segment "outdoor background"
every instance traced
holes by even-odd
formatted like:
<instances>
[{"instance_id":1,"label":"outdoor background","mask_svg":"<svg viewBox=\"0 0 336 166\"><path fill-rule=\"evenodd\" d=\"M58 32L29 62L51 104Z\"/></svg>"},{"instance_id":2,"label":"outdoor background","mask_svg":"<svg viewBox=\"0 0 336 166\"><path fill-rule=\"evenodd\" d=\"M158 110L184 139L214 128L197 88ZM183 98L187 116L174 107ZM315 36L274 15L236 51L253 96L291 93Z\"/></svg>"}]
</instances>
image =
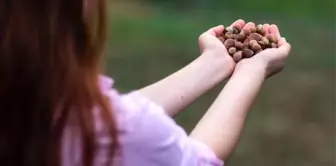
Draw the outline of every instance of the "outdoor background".
<instances>
[{"instance_id":1,"label":"outdoor background","mask_svg":"<svg viewBox=\"0 0 336 166\"><path fill-rule=\"evenodd\" d=\"M138 1L114 0L109 4L110 14L110 29L107 58L105 62L107 69L107 73L115 79L117 88L122 92L126 92L137 89L154 82L172 73L190 62L199 55L197 39L200 34L209 28L220 24L229 25L235 20L240 18L258 23L273 23L278 25L282 33L292 45L292 52L285 70L280 74L267 80L254 106L249 115L239 146L227 162L227 166L335 166L335 45L335 0L284 0L280 1L272 0L231 0L146 0ZM224 84L223 83L201 98L175 119L189 132L210 105Z\"/></svg>"}]
</instances>

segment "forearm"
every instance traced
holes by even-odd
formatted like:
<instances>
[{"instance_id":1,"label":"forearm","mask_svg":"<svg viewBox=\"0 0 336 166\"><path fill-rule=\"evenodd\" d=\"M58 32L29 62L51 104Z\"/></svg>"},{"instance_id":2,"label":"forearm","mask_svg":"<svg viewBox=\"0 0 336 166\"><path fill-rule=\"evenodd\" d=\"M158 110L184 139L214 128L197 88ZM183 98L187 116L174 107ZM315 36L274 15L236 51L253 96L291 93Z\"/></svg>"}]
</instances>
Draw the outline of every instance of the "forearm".
<instances>
[{"instance_id":1,"label":"forearm","mask_svg":"<svg viewBox=\"0 0 336 166\"><path fill-rule=\"evenodd\" d=\"M139 90L141 94L152 100L154 102L164 107L164 108L169 115L174 116L189 105L199 97L224 79L229 77L231 70L226 64L224 58L218 58L218 56L212 55L207 55L204 53L206 55L202 55L192 62L185 67L173 74L157 82L144 88Z\"/></svg>"},{"instance_id":2,"label":"forearm","mask_svg":"<svg viewBox=\"0 0 336 166\"><path fill-rule=\"evenodd\" d=\"M190 136L193 138L205 143L211 148L212 148L219 157L225 160L231 154L239 139L248 111L257 95L264 80L265 71L261 66L259 70L254 67L246 67L236 71L235 71L231 78L207 112L193 131Z\"/></svg>"}]
</instances>

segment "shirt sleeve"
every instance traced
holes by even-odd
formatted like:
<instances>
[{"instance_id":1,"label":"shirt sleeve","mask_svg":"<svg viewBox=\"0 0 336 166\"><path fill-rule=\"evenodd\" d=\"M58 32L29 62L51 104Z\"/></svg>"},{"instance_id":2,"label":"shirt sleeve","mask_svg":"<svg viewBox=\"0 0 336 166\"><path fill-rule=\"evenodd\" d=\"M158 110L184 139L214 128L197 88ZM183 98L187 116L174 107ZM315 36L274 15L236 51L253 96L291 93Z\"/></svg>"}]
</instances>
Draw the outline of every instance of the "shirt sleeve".
<instances>
[{"instance_id":1,"label":"shirt sleeve","mask_svg":"<svg viewBox=\"0 0 336 166\"><path fill-rule=\"evenodd\" d=\"M126 159L127 165L159 166L223 166L224 162L218 159L212 150L204 144L188 137L185 131L180 126L176 124L174 120L165 113L162 107L159 106L147 99L138 92L135 91L121 96L121 103L129 110L132 115L133 116L127 120L132 123L130 124L132 131L125 135L124 144L126 145L123 153L128 155L130 159Z\"/></svg>"}]
</instances>

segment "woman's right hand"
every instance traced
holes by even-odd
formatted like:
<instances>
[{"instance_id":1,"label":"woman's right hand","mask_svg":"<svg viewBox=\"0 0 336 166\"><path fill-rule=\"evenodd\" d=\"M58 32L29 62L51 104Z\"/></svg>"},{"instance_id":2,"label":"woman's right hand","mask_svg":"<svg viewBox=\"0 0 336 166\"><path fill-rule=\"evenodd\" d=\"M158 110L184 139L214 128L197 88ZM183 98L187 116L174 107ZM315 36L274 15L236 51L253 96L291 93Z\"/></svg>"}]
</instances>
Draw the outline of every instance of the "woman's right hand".
<instances>
[{"instance_id":1,"label":"woman's right hand","mask_svg":"<svg viewBox=\"0 0 336 166\"><path fill-rule=\"evenodd\" d=\"M278 27L275 25L264 24L263 26L265 30L266 34L273 34L277 36L278 40L278 48L273 48L264 50L254 56L250 58L244 59L242 60L236 65L235 70L239 70L241 68L245 68L245 66L254 67L259 67L263 70L265 70L265 77L269 77L275 74L280 72L284 68L285 62L289 54L291 49L291 45L287 42L285 38L281 37ZM255 24L251 22L249 22L242 28L244 29L248 29L252 26L255 26Z\"/></svg>"}]
</instances>

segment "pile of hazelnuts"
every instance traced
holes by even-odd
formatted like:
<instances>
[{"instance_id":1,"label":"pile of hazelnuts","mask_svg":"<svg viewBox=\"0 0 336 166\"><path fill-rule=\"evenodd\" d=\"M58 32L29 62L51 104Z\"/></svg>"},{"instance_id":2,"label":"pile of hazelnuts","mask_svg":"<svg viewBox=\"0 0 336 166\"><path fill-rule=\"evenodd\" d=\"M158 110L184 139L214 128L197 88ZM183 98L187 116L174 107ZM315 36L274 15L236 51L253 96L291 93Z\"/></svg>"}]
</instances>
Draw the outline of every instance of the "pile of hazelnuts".
<instances>
[{"instance_id":1,"label":"pile of hazelnuts","mask_svg":"<svg viewBox=\"0 0 336 166\"><path fill-rule=\"evenodd\" d=\"M237 26L229 27L225 28L224 33L223 31L223 36L219 38L227 49L230 55L237 62L244 58L249 58L262 51L268 48L276 48L278 47L277 43L278 41L277 37L273 34L268 34L266 35L265 31L262 25L256 25L258 26L253 26L248 29L241 29L241 28Z\"/></svg>"}]
</instances>

